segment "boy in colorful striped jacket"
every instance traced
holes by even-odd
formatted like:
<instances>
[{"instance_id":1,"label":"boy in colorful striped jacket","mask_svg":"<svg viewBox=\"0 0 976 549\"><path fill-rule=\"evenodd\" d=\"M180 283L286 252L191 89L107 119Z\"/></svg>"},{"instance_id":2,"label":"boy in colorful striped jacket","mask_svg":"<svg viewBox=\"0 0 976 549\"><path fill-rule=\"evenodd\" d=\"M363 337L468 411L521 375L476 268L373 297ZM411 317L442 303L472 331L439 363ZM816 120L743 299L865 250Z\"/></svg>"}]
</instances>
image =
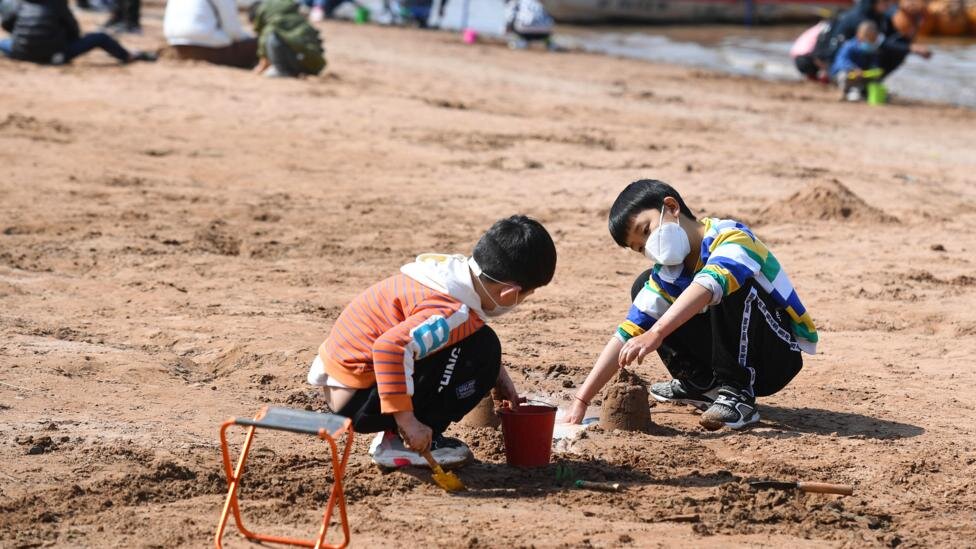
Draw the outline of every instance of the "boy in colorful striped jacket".
<instances>
[{"instance_id":1,"label":"boy in colorful striped jacket","mask_svg":"<svg viewBox=\"0 0 976 549\"><path fill-rule=\"evenodd\" d=\"M540 223L522 215L498 220L478 241L470 258L459 255L425 254L401 268L399 273L370 287L347 305L335 323L327 340L322 344L308 374L309 383L322 387L330 409L351 419L356 432L379 432L368 450L375 464L389 468L428 464L417 452L429 449L440 465L458 465L473 458L469 448L462 441L442 436L449 424L466 416L494 387L493 398L517 408L519 397L512 380L501 363L501 348L497 335L485 322L509 311L553 279L557 252L549 234Z\"/></svg>"},{"instance_id":2,"label":"boy in colorful striped jacket","mask_svg":"<svg viewBox=\"0 0 976 549\"><path fill-rule=\"evenodd\" d=\"M651 394L657 401L690 404L704 411L699 422L711 431L726 426L737 430L760 420L755 397L772 395L785 387L802 368L801 351L814 355L818 336L811 318L778 260L747 226L736 221L711 218L697 220L675 189L657 180L639 180L626 187L613 204L609 217L610 232L617 244L647 256L655 264L637 278L632 289L633 302L626 320L619 326L576 395L566 421L580 423L590 401L619 369L656 351L674 379L652 385Z\"/></svg>"}]
</instances>

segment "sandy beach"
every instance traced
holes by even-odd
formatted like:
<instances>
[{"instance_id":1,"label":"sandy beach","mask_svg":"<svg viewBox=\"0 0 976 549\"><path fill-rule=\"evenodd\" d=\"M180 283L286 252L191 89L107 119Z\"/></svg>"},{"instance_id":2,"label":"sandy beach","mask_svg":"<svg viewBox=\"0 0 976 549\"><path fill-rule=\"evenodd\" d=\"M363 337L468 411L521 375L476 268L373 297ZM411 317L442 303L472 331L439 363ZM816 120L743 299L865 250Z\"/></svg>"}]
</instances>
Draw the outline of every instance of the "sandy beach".
<instances>
[{"instance_id":1,"label":"sandy beach","mask_svg":"<svg viewBox=\"0 0 976 549\"><path fill-rule=\"evenodd\" d=\"M308 365L347 300L427 250L466 253L494 219L521 212L546 224L560 251L555 281L494 326L503 343L503 359L522 391L565 406L629 305L629 288L647 260L615 246L607 230L606 212L618 192L635 178L658 178L675 185L698 215L738 218L751 224L784 265L822 333L820 351L784 391L761 402L762 423L745 432L704 432L690 408L657 404L652 435L595 429L557 458L588 479L621 482L620 494L557 487L554 467L523 471L506 467L500 432L454 426L450 433L470 443L479 461L457 472L471 490L447 497L423 471L381 472L368 462L368 435L359 435L346 477L353 547L824 546L972 547L976 538L976 328L973 226L976 222L976 111L905 101L879 108L840 103L835 89L732 77L692 69L576 53L517 52L496 44L465 45L453 34L326 22L322 27L330 67L320 78L293 81L258 78L246 71L173 61L119 67L101 52L58 68L0 62L0 547L203 547L211 544L226 486L220 464L218 427L229 416L254 414L263 405L321 408L305 380ZM328 468L324 444L274 433L259 439L241 494L248 520L278 534L311 536L323 506ZM756 478L842 482L856 486L852 497L750 490L743 480ZM124 43L145 48L162 43L159 5L146 7L145 34ZM656 358L632 369L650 383L667 373ZM250 546L231 529L228 547ZM102 18L83 16L89 30Z\"/></svg>"}]
</instances>

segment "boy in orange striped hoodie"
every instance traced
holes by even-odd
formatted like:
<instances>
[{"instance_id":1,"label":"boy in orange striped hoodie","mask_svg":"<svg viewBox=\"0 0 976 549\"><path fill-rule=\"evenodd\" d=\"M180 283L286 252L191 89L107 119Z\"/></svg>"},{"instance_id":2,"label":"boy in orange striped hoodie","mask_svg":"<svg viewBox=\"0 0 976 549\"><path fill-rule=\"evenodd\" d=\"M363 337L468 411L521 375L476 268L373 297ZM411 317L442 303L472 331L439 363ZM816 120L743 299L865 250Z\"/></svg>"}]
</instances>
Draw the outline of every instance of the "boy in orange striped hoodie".
<instances>
[{"instance_id":1,"label":"boy in orange striped hoodie","mask_svg":"<svg viewBox=\"0 0 976 549\"><path fill-rule=\"evenodd\" d=\"M307 381L322 388L331 410L350 418L357 432L380 432L369 447L373 461L384 468L427 464L416 452L429 449L441 465L456 465L472 459L471 451L463 442L443 436L444 429L470 412L493 387L493 398L518 406L518 392L501 362L501 345L494 331L486 325L487 320L509 311L534 292L551 281L556 265L556 250L550 235L540 223L525 216L513 216L496 222L478 241L470 258L459 255L425 254L401 268L399 273L374 285L354 299L339 316L310 369Z\"/></svg>"}]
</instances>

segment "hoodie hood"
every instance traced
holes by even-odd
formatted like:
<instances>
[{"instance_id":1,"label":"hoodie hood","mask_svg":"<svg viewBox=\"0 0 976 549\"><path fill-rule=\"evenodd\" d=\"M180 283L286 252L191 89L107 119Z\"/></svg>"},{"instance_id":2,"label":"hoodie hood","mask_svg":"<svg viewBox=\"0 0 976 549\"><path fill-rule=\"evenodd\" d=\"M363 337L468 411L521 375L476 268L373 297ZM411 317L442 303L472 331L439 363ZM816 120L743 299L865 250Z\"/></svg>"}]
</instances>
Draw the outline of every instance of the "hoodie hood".
<instances>
[{"instance_id":1,"label":"hoodie hood","mask_svg":"<svg viewBox=\"0 0 976 549\"><path fill-rule=\"evenodd\" d=\"M462 255L453 255L433 253L418 255L414 262L401 267L401 272L416 281L434 290L451 296L464 304L486 323L489 317L482 311L481 299L474 287L468 263L468 258Z\"/></svg>"}]
</instances>

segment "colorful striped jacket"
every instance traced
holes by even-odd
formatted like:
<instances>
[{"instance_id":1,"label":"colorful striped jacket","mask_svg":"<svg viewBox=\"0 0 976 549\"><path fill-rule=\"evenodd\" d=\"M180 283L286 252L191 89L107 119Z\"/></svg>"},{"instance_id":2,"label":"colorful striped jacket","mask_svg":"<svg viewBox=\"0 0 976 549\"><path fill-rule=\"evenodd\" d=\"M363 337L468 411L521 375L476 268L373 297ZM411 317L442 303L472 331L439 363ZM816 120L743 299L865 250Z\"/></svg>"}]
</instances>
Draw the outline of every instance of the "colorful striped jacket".
<instances>
[{"instance_id":1,"label":"colorful striped jacket","mask_svg":"<svg viewBox=\"0 0 976 549\"><path fill-rule=\"evenodd\" d=\"M694 281L712 292L712 305L719 303L722 298L738 290L751 278L777 302L789 315L793 333L800 349L811 354L815 354L818 335L810 315L800 300L786 273L773 254L744 224L731 220L704 218L705 233L700 250L700 257L694 273L668 277L667 267L655 265L650 278L634 300L626 320L617 328L616 335L622 342L644 333L664 314L679 295Z\"/></svg>"}]
</instances>

